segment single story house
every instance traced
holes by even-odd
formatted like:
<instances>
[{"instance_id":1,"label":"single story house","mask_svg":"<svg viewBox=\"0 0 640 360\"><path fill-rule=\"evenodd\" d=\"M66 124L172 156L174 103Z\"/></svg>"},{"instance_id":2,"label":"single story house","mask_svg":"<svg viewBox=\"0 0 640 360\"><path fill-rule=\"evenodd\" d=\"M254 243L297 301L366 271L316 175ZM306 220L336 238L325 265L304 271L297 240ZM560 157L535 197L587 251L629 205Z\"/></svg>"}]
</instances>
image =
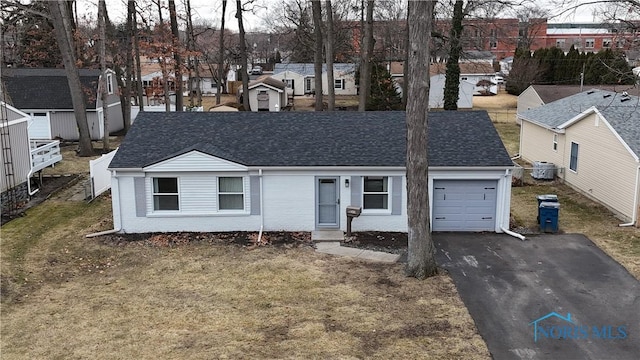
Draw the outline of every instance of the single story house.
<instances>
[{"instance_id":1,"label":"single story house","mask_svg":"<svg viewBox=\"0 0 640 360\"><path fill-rule=\"evenodd\" d=\"M519 113L517 118L521 121L520 152L523 159L530 162L543 161L555 164L559 169L558 175L569 185L591 198L603 204L628 221L637 223L639 202L640 182L640 98L626 93L592 89Z\"/></svg>"},{"instance_id":2,"label":"single story house","mask_svg":"<svg viewBox=\"0 0 640 360\"><path fill-rule=\"evenodd\" d=\"M308 94L315 93L315 72L313 63L276 63L273 72L272 78L284 82L293 95L298 96ZM357 90L355 77L356 69L356 65L347 63L334 63L334 87L336 95L357 95ZM322 84L324 96L328 94L328 88L326 70L326 64L323 64L322 71Z\"/></svg>"},{"instance_id":3,"label":"single story house","mask_svg":"<svg viewBox=\"0 0 640 360\"><path fill-rule=\"evenodd\" d=\"M196 231L209 232L232 231L309 231L327 229L346 229L346 206L362 207L362 214L353 221L353 231L407 231L406 156L406 117L404 112L265 112L184 113L140 113L109 166L112 173L112 201L115 230L126 233ZM426 191L430 191L432 231L479 231L502 232L509 226L512 163L486 111L434 112L429 114L429 179Z\"/></svg>"},{"instance_id":4,"label":"single story house","mask_svg":"<svg viewBox=\"0 0 640 360\"><path fill-rule=\"evenodd\" d=\"M28 182L32 175L48 166L55 164L61 160L59 141L51 141L33 140L29 138L28 128L34 124L31 116L2 101L0 105L0 109L2 118L0 122L0 144L2 148L2 163L0 167L0 190L2 202L1 211L4 214L10 213L12 207L10 202L18 203L28 200L30 194L36 190L31 190Z\"/></svg>"},{"instance_id":5,"label":"single story house","mask_svg":"<svg viewBox=\"0 0 640 360\"><path fill-rule=\"evenodd\" d=\"M29 138L34 139L53 139L78 140L79 136L71 95L66 74L64 69L44 68L10 68L2 70L2 78L10 104L33 117L33 123L29 128ZM80 79L84 89L87 120L91 138L97 140L103 138L104 130L102 103L98 92L101 70L79 69ZM117 82L113 71L107 72L108 106L108 132L112 133L123 129L124 125Z\"/></svg>"},{"instance_id":6,"label":"single story house","mask_svg":"<svg viewBox=\"0 0 640 360\"><path fill-rule=\"evenodd\" d=\"M287 101L286 86L284 82L268 77L264 77L264 78L251 82L248 87L249 104L252 111L279 111L287 106Z\"/></svg>"}]
</instances>

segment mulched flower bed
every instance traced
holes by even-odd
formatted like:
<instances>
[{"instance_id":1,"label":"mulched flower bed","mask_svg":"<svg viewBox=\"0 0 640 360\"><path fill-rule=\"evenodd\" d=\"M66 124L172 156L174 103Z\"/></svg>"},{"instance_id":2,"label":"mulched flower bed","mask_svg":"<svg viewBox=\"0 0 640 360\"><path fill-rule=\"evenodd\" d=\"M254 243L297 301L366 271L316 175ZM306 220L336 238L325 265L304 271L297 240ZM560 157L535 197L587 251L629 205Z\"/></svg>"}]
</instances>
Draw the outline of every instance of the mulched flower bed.
<instances>
[{"instance_id":1,"label":"mulched flower bed","mask_svg":"<svg viewBox=\"0 0 640 360\"><path fill-rule=\"evenodd\" d=\"M407 249L407 233L397 232L354 232L351 237L347 239L341 244L342 246L358 248L384 252L398 254L406 253Z\"/></svg>"},{"instance_id":2,"label":"mulched flower bed","mask_svg":"<svg viewBox=\"0 0 640 360\"><path fill-rule=\"evenodd\" d=\"M104 243L117 246L124 245L128 243L137 242L143 245L159 247L174 247L191 243L207 243L212 244L235 245L241 246L252 249L262 246L271 246L289 248L309 246L313 246L310 232L264 232L259 240L258 238L259 232L225 232L215 233L193 232L180 232L176 233L149 233L127 234L113 234L102 237Z\"/></svg>"}]
</instances>

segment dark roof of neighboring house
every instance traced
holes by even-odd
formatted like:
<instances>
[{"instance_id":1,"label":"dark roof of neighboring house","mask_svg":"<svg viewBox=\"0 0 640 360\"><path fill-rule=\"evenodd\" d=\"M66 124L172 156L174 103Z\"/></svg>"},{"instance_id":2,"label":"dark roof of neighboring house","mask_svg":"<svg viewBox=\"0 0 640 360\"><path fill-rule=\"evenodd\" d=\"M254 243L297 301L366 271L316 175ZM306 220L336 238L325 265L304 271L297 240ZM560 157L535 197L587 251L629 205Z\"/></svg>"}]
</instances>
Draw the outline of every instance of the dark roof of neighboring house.
<instances>
[{"instance_id":1,"label":"dark roof of neighboring house","mask_svg":"<svg viewBox=\"0 0 640 360\"><path fill-rule=\"evenodd\" d=\"M274 67L273 75L286 71L290 71L304 76L315 76L314 63L276 63ZM338 72L351 73L355 74L356 68L356 64L346 63L334 63L334 72ZM322 73L326 72L326 64L322 64Z\"/></svg>"},{"instance_id":2,"label":"dark roof of neighboring house","mask_svg":"<svg viewBox=\"0 0 640 360\"><path fill-rule=\"evenodd\" d=\"M388 167L404 166L406 149L406 120L404 112L205 112L178 112L162 113L140 112L111 163L109 168L142 168L194 150L247 166L372 166ZM429 117L429 156L430 166L511 166L512 162L486 112L482 111L430 112Z\"/></svg>"},{"instance_id":3,"label":"dark roof of neighboring house","mask_svg":"<svg viewBox=\"0 0 640 360\"><path fill-rule=\"evenodd\" d=\"M2 80L14 106L19 109L56 109L60 110L73 109L72 101L66 74L64 69L50 68L2 68ZM79 69L79 73L84 92L86 109L95 109L96 105L97 92L100 70L86 69Z\"/></svg>"},{"instance_id":4,"label":"dark roof of neighboring house","mask_svg":"<svg viewBox=\"0 0 640 360\"><path fill-rule=\"evenodd\" d=\"M640 97L631 95L625 96L623 94L605 90L591 89L541 106L533 109L522 112L519 116L522 119L550 129L557 128L593 106L599 111L636 155L640 155Z\"/></svg>"},{"instance_id":5,"label":"dark roof of neighboring house","mask_svg":"<svg viewBox=\"0 0 640 360\"><path fill-rule=\"evenodd\" d=\"M478 75L495 75L495 71L492 65L488 63L484 62L459 62L460 72L461 75L469 75L473 74ZM432 63L430 66L430 76L446 73L446 63Z\"/></svg>"},{"instance_id":6,"label":"dark roof of neighboring house","mask_svg":"<svg viewBox=\"0 0 640 360\"><path fill-rule=\"evenodd\" d=\"M533 84L531 86L545 104L580 93L580 85L541 85ZM586 90L593 88L615 92L620 92L626 91L632 95L640 96L640 88L628 85L602 85L598 86L587 86L583 88Z\"/></svg>"}]
</instances>

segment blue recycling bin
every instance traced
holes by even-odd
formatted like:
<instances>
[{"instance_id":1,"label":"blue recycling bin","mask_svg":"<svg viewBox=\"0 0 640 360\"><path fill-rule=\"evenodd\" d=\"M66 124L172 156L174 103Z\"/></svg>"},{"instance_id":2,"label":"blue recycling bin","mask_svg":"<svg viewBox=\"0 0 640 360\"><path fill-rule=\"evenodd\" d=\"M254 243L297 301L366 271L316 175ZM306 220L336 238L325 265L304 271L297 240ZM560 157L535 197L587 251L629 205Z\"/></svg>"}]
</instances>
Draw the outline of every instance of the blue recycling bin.
<instances>
[{"instance_id":1,"label":"blue recycling bin","mask_svg":"<svg viewBox=\"0 0 640 360\"><path fill-rule=\"evenodd\" d=\"M554 194L546 194L542 195L538 195L537 197L538 209L540 209L540 206L542 202L558 202L558 196ZM538 224L540 224L540 210L538 210L537 221Z\"/></svg>"},{"instance_id":2,"label":"blue recycling bin","mask_svg":"<svg viewBox=\"0 0 640 360\"><path fill-rule=\"evenodd\" d=\"M539 224L541 232L546 232L557 233L559 226L558 227L559 210L560 204L557 202L541 202L539 206Z\"/></svg>"}]
</instances>

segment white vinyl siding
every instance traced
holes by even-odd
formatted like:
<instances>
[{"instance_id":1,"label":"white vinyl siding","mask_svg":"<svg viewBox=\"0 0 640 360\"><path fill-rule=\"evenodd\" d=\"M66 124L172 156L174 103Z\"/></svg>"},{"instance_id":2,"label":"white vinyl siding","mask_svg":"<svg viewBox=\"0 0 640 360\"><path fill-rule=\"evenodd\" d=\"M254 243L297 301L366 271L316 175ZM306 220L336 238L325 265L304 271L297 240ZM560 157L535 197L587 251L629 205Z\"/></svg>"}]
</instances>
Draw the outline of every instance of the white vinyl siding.
<instances>
[{"instance_id":1,"label":"white vinyl siding","mask_svg":"<svg viewBox=\"0 0 640 360\"><path fill-rule=\"evenodd\" d=\"M521 126L520 153L523 159L531 163L538 161L544 161L556 164L559 167L568 167L568 163L564 158L563 148L566 140L565 134L558 134L558 151L553 151L552 146L540 146L540 144L548 144L555 133L549 130L526 121L522 121Z\"/></svg>"}]
</instances>

